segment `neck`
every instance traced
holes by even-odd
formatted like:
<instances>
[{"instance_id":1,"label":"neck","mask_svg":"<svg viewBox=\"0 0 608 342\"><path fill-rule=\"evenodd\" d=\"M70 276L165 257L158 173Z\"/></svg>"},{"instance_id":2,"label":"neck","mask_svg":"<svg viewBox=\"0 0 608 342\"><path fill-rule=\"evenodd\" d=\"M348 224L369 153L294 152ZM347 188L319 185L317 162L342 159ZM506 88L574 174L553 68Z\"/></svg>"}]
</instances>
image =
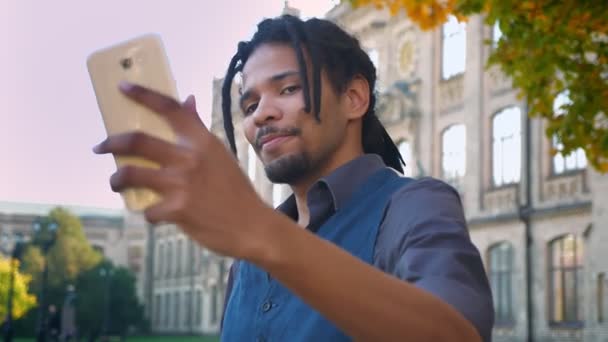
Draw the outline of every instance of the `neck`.
<instances>
[{"instance_id":1,"label":"neck","mask_svg":"<svg viewBox=\"0 0 608 342\"><path fill-rule=\"evenodd\" d=\"M304 177L296 183L290 185L295 197L298 213L298 224L304 227L308 226L310 219L309 206L308 208L307 196L308 192L313 185L322 178L330 174L341 166L363 155L364 154L362 148L357 148L347 153L335 154L326 162L322 163L317 168L312 170Z\"/></svg>"}]
</instances>

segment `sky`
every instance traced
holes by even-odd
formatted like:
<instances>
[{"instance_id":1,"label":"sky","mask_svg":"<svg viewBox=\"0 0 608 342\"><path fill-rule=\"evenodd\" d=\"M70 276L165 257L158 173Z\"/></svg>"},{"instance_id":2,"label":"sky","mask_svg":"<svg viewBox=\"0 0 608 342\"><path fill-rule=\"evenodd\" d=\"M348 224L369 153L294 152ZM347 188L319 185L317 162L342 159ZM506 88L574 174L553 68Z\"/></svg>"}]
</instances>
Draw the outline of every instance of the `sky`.
<instances>
[{"instance_id":1,"label":"sky","mask_svg":"<svg viewBox=\"0 0 608 342\"><path fill-rule=\"evenodd\" d=\"M91 148L106 137L105 132L86 68L86 58L92 51L147 33L158 33L163 39L180 95L183 99L189 94L196 95L199 110L207 123L211 104L212 79L223 75L239 41L250 38L261 18L279 16L285 2L281 0L190 0L174 1L146 0L128 1L108 0L95 2L72 0L43 1L25 0L0 0L0 124L0 201L85 206L118 209L124 207L121 198L110 190L108 179L116 169L112 157L93 155ZM288 5L301 9L303 17L321 16L329 10L336 0L291 0Z\"/></svg>"}]
</instances>

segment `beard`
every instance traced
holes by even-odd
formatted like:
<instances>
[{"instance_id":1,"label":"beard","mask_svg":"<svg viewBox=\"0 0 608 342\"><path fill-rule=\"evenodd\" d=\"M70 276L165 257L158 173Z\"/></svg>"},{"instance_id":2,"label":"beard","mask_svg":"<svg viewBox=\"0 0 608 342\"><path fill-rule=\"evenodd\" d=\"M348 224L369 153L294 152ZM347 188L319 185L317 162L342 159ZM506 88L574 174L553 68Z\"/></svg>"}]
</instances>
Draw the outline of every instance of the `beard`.
<instances>
[{"instance_id":1,"label":"beard","mask_svg":"<svg viewBox=\"0 0 608 342\"><path fill-rule=\"evenodd\" d=\"M294 184L310 173L313 167L313 163L310 157L304 152L300 152L302 153L287 155L276 159L264 166L265 172L269 180L274 183Z\"/></svg>"}]
</instances>

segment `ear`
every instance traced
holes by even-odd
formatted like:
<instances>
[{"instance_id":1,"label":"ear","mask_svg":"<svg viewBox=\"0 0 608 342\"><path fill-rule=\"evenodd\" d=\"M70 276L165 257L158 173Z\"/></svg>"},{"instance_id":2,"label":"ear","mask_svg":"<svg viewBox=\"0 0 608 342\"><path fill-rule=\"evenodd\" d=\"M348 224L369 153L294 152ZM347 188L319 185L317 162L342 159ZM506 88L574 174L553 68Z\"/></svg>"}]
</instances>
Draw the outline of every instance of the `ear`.
<instances>
[{"instance_id":1,"label":"ear","mask_svg":"<svg viewBox=\"0 0 608 342\"><path fill-rule=\"evenodd\" d=\"M360 75L356 75L349 83L343 93L343 103L347 119L351 120L363 117L368 110L370 103L370 87L367 79Z\"/></svg>"}]
</instances>

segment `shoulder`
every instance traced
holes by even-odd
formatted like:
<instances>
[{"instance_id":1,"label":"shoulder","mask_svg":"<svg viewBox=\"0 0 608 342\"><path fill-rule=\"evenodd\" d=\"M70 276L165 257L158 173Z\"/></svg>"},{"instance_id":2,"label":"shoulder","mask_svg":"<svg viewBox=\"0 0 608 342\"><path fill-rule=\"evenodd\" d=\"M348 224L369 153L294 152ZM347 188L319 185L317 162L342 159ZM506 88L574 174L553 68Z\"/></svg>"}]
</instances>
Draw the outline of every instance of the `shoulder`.
<instances>
[{"instance_id":1,"label":"shoulder","mask_svg":"<svg viewBox=\"0 0 608 342\"><path fill-rule=\"evenodd\" d=\"M434 230L440 227L446 228L445 224L449 222L454 228L459 227L459 230L466 227L466 223L463 209L459 194L452 186L438 179L427 177L406 182L392 194L385 210L384 226L392 227L401 231L407 227L406 231L420 225L426 226L433 221Z\"/></svg>"},{"instance_id":2,"label":"shoulder","mask_svg":"<svg viewBox=\"0 0 608 342\"><path fill-rule=\"evenodd\" d=\"M418 179L413 179L408 182L404 182L402 186L394 192L389 203L389 207L400 207L404 206L410 208L415 208L431 204L431 203L440 204L453 204L461 207L460 195L454 187L440 180L429 177Z\"/></svg>"}]
</instances>

